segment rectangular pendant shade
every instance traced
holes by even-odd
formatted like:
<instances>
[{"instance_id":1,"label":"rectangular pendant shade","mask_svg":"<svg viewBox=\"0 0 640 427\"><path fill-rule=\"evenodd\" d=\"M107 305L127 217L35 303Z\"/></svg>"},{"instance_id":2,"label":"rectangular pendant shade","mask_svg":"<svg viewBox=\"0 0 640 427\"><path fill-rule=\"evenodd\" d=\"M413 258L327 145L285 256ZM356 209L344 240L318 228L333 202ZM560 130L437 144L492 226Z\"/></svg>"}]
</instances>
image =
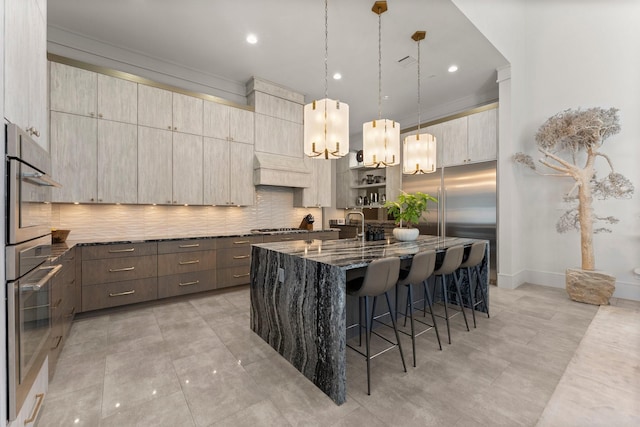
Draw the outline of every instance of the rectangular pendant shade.
<instances>
[{"instance_id":1,"label":"rectangular pendant shade","mask_svg":"<svg viewBox=\"0 0 640 427\"><path fill-rule=\"evenodd\" d=\"M307 156L318 159L332 159L345 156L349 150L349 106L345 103L326 98L321 100L317 100L304 106L304 152Z\"/></svg>"},{"instance_id":2,"label":"rectangular pendant shade","mask_svg":"<svg viewBox=\"0 0 640 427\"><path fill-rule=\"evenodd\" d=\"M405 138L403 145L403 174L422 174L435 172L436 168L436 139L433 135L425 133L425 134L410 135Z\"/></svg>"},{"instance_id":3,"label":"rectangular pendant shade","mask_svg":"<svg viewBox=\"0 0 640 427\"><path fill-rule=\"evenodd\" d=\"M400 125L392 120L384 119L380 119L369 122L363 124L363 161L365 166L372 167L382 167L398 165L400 162Z\"/></svg>"}]
</instances>

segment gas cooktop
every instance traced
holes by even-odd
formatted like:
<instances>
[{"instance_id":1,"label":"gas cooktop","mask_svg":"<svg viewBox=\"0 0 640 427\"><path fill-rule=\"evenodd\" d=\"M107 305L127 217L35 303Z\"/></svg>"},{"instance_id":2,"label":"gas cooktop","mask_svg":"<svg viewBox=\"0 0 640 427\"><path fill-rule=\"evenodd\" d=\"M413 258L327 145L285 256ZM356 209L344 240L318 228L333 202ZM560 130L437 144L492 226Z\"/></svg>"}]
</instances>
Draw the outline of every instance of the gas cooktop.
<instances>
[{"instance_id":1,"label":"gas cooktop","mask_svg":"<svg viewBox=\"0 0 640 427\"><path fill-rule=\"evenodd\" d=\"M306 232L306 230L302 230L297 228L263 228L259 229L253 229L249 231L252 233L266 233L285 232L293 233L296 232Z\"/></svg>"}]
</instances>

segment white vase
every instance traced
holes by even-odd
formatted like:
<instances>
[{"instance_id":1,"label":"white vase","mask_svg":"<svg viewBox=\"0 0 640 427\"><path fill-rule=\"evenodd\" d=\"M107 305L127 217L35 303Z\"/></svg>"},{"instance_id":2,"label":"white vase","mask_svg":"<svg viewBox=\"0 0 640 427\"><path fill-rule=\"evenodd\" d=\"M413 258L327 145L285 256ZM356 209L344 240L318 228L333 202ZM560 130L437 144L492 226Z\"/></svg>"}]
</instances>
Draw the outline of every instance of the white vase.
<instances>
[{"instance_id":1,"label":"white vase","mask_svg":"<svg viewBox=\"0 0 640 427\"><path fill-rule=\"evenodd\" d=\"M416 228L399 228L397 227L393 229L393 234L396 239L400 241L412 241L416 240L419 234L419 230Z\"/></svg>"}]
</instances>

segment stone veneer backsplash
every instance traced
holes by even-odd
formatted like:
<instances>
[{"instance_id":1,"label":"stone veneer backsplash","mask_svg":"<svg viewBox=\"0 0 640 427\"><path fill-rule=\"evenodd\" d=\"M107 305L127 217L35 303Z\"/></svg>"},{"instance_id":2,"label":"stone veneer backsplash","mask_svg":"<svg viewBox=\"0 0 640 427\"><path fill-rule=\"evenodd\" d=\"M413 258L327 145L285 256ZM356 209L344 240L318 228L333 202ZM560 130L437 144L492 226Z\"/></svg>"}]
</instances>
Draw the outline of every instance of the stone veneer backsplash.
<instances>
[{"instance_id":1,"label":"stone veneer backsplash","mask_svg":"<svg viewBox=\"0 0 640 427\"><path fill-rule=\"evenodd\" d=\"M134 240L180 236L191 237L246 232L255 228L265 228L298 227L306 214L311 213L315 218L314 229L322 229L322 210L318 208L293 208L293 188L261 186L256 188L256 205L248 207L180 206L124 205L106 204L102 205L82 204L52 204L52 227L71 230L68 240Z\"/></svg>"}]
</instances>

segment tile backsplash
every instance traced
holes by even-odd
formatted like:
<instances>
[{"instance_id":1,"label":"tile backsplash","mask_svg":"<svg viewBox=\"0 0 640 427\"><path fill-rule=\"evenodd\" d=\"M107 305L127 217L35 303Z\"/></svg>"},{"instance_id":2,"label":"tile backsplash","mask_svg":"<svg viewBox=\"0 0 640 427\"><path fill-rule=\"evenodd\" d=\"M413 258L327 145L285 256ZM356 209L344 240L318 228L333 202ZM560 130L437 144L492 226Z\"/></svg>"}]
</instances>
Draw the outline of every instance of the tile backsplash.
<instances>
[{"instance_id":1,"label":"tile backsplash","mask_svg":"<svg viewBox=\"0 0 640 427\"><path fill-rule=\"evenodd\" d=\"M200 236L242 232L246 232L254 228L298 227L303 218L308 212L315 216L314 228L322 229L322 210L318 208L293 208L293 189L281 187L259 186L256 190L256 205L248 207L180 206L126 205L54 204L52 210L52 226L61 229L71 229L69 240L138 239L157 238L177 236Z\"/></svg>"}]
</instances>

